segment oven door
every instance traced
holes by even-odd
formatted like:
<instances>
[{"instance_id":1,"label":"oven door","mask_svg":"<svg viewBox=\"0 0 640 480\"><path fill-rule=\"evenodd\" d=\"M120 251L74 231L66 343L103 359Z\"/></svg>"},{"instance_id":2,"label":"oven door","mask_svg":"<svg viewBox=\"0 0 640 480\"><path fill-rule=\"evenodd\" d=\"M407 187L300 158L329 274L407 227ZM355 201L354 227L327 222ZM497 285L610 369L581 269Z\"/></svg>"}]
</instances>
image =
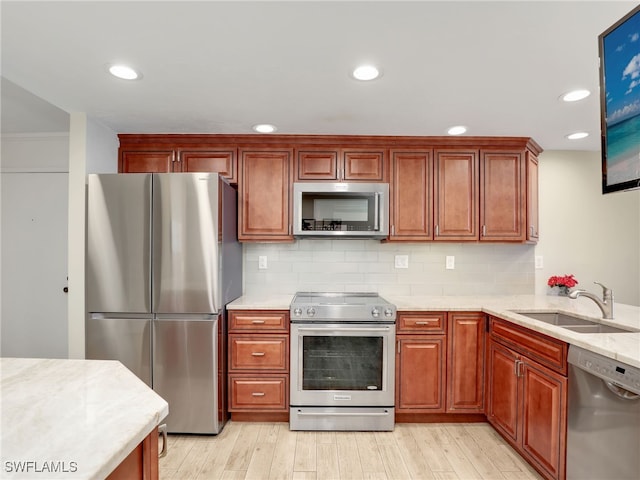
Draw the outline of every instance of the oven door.
<instances>
[{"instance_id":1,"label":"oven door","mask_svg":"<svg viewBox=\"0 0 640 480\"><path fill-rule=\"evenodd\" d=\"M291 323L291 381L290 406L322 406L345 407L380 406L393 407L395 398L395 324L383 324Z\"/></svg>"}]
</instances>

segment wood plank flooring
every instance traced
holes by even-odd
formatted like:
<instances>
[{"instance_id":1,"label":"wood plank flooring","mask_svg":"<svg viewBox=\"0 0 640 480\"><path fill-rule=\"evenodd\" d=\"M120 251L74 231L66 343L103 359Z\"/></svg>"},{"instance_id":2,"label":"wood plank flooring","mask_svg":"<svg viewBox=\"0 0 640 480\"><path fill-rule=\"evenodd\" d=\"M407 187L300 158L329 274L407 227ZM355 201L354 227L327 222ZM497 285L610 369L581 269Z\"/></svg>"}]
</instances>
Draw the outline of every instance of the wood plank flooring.
<instances>
[{"instance_id":1,"label":"wood plank flooring","mask_svg":"<svg viewBox=\"0 0 640 480\"><path fill-rule=\"evenodd\" d=\"M219 436L169 435L168 455L160 459L160 480L241 479L341 480L374 479L400 480L413 479L464 480L470 479L497 480L540 480L540 476L486 423L428 424L397 424L393 432L291 432L287 423L259 423L229 422Z\"/></svg>"}]
</instances>

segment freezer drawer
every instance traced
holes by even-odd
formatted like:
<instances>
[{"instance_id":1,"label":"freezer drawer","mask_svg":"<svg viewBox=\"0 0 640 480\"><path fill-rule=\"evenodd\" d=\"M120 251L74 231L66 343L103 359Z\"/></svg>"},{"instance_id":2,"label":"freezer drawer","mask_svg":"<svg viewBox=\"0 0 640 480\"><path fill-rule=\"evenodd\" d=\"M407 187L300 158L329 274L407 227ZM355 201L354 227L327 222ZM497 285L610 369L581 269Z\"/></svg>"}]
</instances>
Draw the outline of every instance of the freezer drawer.
<instances>
[{"instance_id":1,"label":"freezer drawer","mask_svg":"<svg viewBox=\"0 0 640 480\"><path fill-rule=\"evenodd\" d=\"M118 360L148 385L152 386L151 361L151 325L152 319L151 315L143 316L129 315L117 316L102 314L90 314L86 326L86 358L100 360Z\"/></svg>"},{"instance_id":2,"label":"freezer drawer","mask_svg":"<svg viewBox=\"0 0 640 480\"><path fill-rule=\"evenodd\" d=\"M218 418L218 323L219 319L217 315L201 315L181 318L173 317L158 317L154 320L153 331L153 389L169 403L169 414L166 420L168 433L218 434L222 426Z\"/></svg>"}]
</instances>

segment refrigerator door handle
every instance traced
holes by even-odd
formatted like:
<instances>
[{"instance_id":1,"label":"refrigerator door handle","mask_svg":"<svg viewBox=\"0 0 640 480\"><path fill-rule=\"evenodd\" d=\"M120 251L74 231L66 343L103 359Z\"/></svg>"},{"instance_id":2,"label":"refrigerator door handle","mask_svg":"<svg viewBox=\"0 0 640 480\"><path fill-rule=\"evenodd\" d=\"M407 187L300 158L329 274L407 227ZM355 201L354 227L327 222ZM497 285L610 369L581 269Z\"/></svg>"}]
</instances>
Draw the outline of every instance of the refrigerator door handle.
<instances>
[{"instance_id":1,"label":"refrigerator door handle","mask_svg":"<svg viewBox=\"0 0 640 480\"><path fill-rule=\"evenodd\" d=\"M211 322L216 320L220 316L216 313L217 314L156 314L154 318L155 321L163 322L164 321L200 321Z\"/></svg>"},{"instance_id":2,"label":"refrigerator door handle","mask_svg":"<svg viewBox=\"0 0 640 480\"><path fill-rule=\"evenodd\" d=\"M110 312L91 312L89 315L90 320L120 319L131 320L148 320L153 318L153 315L148 313L132 313Z\"/></svg>"}]
</instances>

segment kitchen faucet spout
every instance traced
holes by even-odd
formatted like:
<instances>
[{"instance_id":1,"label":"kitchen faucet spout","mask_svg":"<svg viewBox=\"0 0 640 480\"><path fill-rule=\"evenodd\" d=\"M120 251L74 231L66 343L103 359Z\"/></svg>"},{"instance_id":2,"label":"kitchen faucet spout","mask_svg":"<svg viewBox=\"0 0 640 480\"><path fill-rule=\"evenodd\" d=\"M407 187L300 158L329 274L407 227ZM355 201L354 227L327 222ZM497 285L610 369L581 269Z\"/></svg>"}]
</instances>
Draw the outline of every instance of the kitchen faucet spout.
<instances>
[{"instance_id":1,"label":"kitchen faucet spout","mask_svg":"<svg viewBox=\"0 0 640 480\"><path fill-rule=\"evenodd\" d=\"M598 296L583 289L577 289L572 291L568 296L572 299L576 299L581 296L589 298L596 303L602 312L604 319L613 319L613 291L599 282L593 282L596 284L601 286L603 291L603 299L601 300Z\"/></svg>"}]
</instances>

